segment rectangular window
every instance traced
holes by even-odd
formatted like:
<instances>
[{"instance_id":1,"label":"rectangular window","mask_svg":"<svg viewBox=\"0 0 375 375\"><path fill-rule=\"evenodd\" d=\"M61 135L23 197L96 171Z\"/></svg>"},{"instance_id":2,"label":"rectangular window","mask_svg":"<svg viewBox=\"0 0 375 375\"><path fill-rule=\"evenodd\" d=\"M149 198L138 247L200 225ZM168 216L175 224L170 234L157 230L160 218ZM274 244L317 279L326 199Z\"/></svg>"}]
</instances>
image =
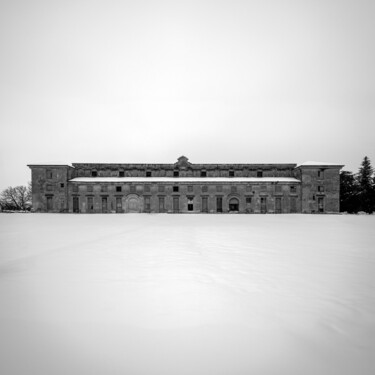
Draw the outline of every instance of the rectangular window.
<instances>
[{"instance_id":1,"label":"rectangular window","mask_svg":"<svg viewBox=\"0 0 375 375\"><path fill-rule=\"evenodd\" d=\"M146 196L145 198L144 196L145 208L145 212L149 213L151 210L151 203L150 196Z\"/></svg>"},{"instance_id":2,"label":"rectangular window","mask_svg":"<svg viewBox=\"0 0 375 375\"><path fill-rule=\"evenodd\" d=\"M297 201L296 197L290 197L290 212L292 213L296 213L297 211Z\"/></svg>"},{"instance_id":3,"label":"rectangular window","mask_svg":"<svg viewBox=\"0 0 375 375\"><path fill-rule=\"evenodd\" d=\"M217 187L216 185L216 191L218 192L222 192L223 190L223 186L222 185L218 185Z\"/></svg>"},{"instance_id":4,"label":"rectangular window","mask_svg":"<svg viewBox=\"0 0 375 375\"><path fill-rule=\"evenodd\" d=\"M173 186L173 192L179 192L179 186Z\"/></svg>"},{"instance_id":5,"label":"rectangular window","mask_svg":"<svg viewBox=\"0 0 375 375\"><path fill-rule=\"evenodd\" d=\"M318 177L319 179L323 179L324 177L324 170L322 169L318 171Z\"/></svg>"},{"instance_id":6,"label":"rectangular window","mask_svg":"<svg viewBox=\"0 0 375 375\"><path fill-rule=\"evenodd\" d=\"M52 177L52 169L47 169L46 172L46 178L48 179L52 179L53 175Z\"/></svg>"},{"instance_id":7,"label":"rectangular window","mask_svg":"<svg viewBox=\"0 0 375 375\"><path fill-rule=\"evenodd\" d=\"M125 175L124 171L119 171L119 177L124 177Z\"/></svg>"},{"instance_id":8,"label":"rectangular window","mask_svg":"<svg viewBox=\"0 0 375 375\"><path fill-rule=\"evenodd\" d=\"M252 211L252 206L251 208L252 198L250 197L246 197L246 205L245 212L247 213L251 213Z\"/></svg>"},{"instance_id":9,"label":"rectangular window","mask_svg":"<svg viewBox=\"0 0 375 375\"><path fill-rule=\"evenodd\" d=\"M91 176L93 177L97 177L98 176L98 172L96 171L91 171Z\"/></svg>"},{"instance_id":10,"label":"rectangular window","mask_svg":"<svg viewBox=\"0 0 375 375\"><path fill-rule=\"evenodd\" d=\"M261 171L257 171L257 177L259 178L263 177L263 172Z\"/></svg>"},{"instance_id":11,"label":"rectangular window","mask_svg":"<svg viewBox=\"0 0 375 375\"><path fill-rule=\"evenodd\" d=\"M173 176L175 177L179 177L179 171L174 170L176 171L173 172Z\"/></svg>"},{"instance_id":12,"label":"rectangular window","mask_svg":"<svg viewBox=\"0 0 375 375\"><path fill-rule=\"evenodd\" d=\"M216 208L217 212L223 212L222 206L223 198L221 197L217 197L216 200Z\"/></svg>"},{"instance_id":13,"label":"rectangular window","mask_svg":"<svg viewBox=\"0 0 375 375\"><path fill-rule=\"evenodd\" d=\"M165 186L163 185L159 185L158 188L159 193L160 192L164 192L165 190Z\"/></svg>"},{"instance_id":14,"label":"rectangular window","mask_svg":"<svg viewBox=\"0 0 375 375\"><path fill-rule=\"evenodd\" d=\"M324 199L323 197L319 197L318 200L318 211L319 213L323 213L324 211Z\"/></svg>"},{"instance_id":15,"label":"rectangular window","mask_svg":"<svg viewBox=\"0 0 375 375\"><path fill-rule=\"evenodd\" d=\"M173 212L177 213L178 211L179 213L179 198L178 196L174 196L173 199Z\"/></svg>"},{"instance_id":16,"label":"rectangular window","mask_svg":"<svg viewBox=\"0 0 375 375\"><path fill-rule=\"evenodd\" d=\"M94 210L93 197L87 197L87 211L89 212L93 212Z\"/></svg>"},{"instance_id":17,"label":"rectangular window","mask_svg":"<svg viewBox=\"0 0 375 375\"><path fill-rule=\"evenodd\" d=\"M208 210L208 198L206 197L202 197L202 212L206 212L207 214Z\"/></svg>"},{"instance_id":18,"label":"rectangular window","mask_svg":"<svg viewBox=\"0 0 375 375\"><path fill-rule=\"evenodd\" d=\"M105 213L107 212L107 197L102 197L102 212Z\"/></svg>"},{"instance_id":19,"label":"rectangular window","mask_svg":"<svg viewBox=\"0 0 375 375\"><path fill-rule=\"evenodd\" d=\"M65 211L65 202L64 198L60 198L60 210L61 212Z\"/></svg>"},{"instance_id":20,"label":"rectangular window","mask_svg":"<svg viewBox=\"0 0 375 375\"><path fill-rule=\"evenodd\" d=\"M201 177L207 177L207 172L205 171L201 171Z\"/></svg>"},{"instance_id":21,"label":"rectangular window","mask_svg":"<svg viewBox=\"0 0 375 375\"><path fill-rule=\"evenodd\" d=\"M77 197L73 197L73 211L74 213L78 213L79 211L79 198Z\"/></svg>"},{"instance_id":22,"label":"rectangular window","mask_svg":"<svg viewBox=\"0 0 375 375\"><path fill-rule=\"evenodd\" d=\"M151 171L146 171L146 177L151 177L152 175Z\"/></svg>"},{"instance_id":23,"label":"rectangular window","mask_svg":"<svg viewBox=\"0 0 375 375\"><path fill-rule=\"evenodd\" d=\"M202 189L202 192L207 192L208 190L208 186L207 185L203 185L201 189Z\"/></svg>"},{"instance_id":24,"label":"rectangular window","mask_svg":"<svg viewBox=\"0 0 375 375\"><path fill-rule=\"evenodd\" d=\"M64 188L64 183L60 183L60 188Z\"/></svg>"},{"instance_id":25,"label":"rectangular window","mask_svg":"<svg viewBox=\"0 0 375 375\"><path fill-rule=\"evenodd\" d=\"M267 213L267 198L265 197L261 197L261 213Z\"/></svg>"},{"instance_id":26,"label":"rectangular window","mask_svg":"<svg viewBox=\"0 0 375 375\"><path fill-rule=\"evenodd\" d=\"M193 192L193 187L194 186L190 185L188 187L188 192Z\"/></svg>"},{"instance_id":27,"label":"rectangular window","mask_svg":"<svg viewBox=\"0 0 375 375\"><path fill-rule=\"evenodd\" d=\"M116 212L118 213L122 213L122 198L120 197L116 197Z\"/></svg>"},{"instance_id":28,"label":"rectangular window","mask_svg":"<svg viewBox=\"0 0 375 375\"><path fill-rule=\"evenodd\" d=\"M52 211L53 207L52 200L52 196L47 196L47 211Z\"/></svg>"},{"instance_id":29,"label":"rectangular window","mask_svg":"<svg viewBox=\"0 0 375 375\"><path fill-rule=\"evenodd\" d=\"M164 211L165 213L165 197L159 197L159 212L163 213Z\"/></svg>"},{"instance_id":30,"label":"rectangular window","mask_svg":"<svg viewBox=\"0 0 375 375\"><path fill-rule=\"evenodd\" d=\"M235 175L234 170L230 170L229 173L229 177L234 177Z\"/></svg>"},{"instance_id":31,"label":"rectangular window","mask_svg":"<svg viewBox=\"0 0 375 375\"><path fill-rule=\"evenodd\" d=\"M122 191L122 187L120 186L116 186L116 192L121 192Z\"/></svg>"},{"instance_id":32,"label":"rectangular window","mask_svg":"<svg viewBox=\"0 0 375 375\"><path fill-rule=\"evenodd\" d=\"M193 211L193 197L188 197L188 211Z\"/></svg>"},{"instance_id":33,"label":"rectangular window","mask_svg":"<svg viewBox=\"0 0 375 375\"><path fill-rule=\"evenodd\" d=\"M323 193L324 191L324 186L320 186L322 185L318 186L318 192Z\"/></svg>"},{"instance_id":34,"label":"rectangular window","mask_svg":"<svg viewBox=\"0 0 375 375\"><path fill-rule=\"evenodd\" d=\"M291 185L290 188L290 192L292 193L296 193L296 186L295 185Z\"/></svg>"},{"instance_id":35,"label":"rectangular window","mask_svg":"<svg viewBox=\"0 0 375 375\"><path fill-rule=\"evenodd\" d=\"M282 211L281 202L281 198L279 197L277 197L275 201L275 213L281 213Z\"/></svg>"}]
</instances>

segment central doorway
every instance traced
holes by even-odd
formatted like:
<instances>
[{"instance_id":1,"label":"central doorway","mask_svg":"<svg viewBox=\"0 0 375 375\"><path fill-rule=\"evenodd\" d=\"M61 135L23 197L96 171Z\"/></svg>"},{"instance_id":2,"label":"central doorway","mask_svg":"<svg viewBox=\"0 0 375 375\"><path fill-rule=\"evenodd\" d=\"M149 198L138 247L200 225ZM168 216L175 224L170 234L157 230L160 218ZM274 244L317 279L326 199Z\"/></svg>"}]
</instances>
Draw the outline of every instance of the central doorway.
<instances>
[{"instance_id":1,"label":"central doorway","mask_svg":"<svg viewBox=\"0 0 375 375\"><path fill-rule=\"evenodd\" d=\"M128 200L128 212L131 213L138 213L139 211L139 198L135 197L130 197Z\"/></svg>"},{"instance_id":2,"label":"central doorway","mask_svg":"<svg viewBox=\"0 0 375 375\"><path fill-rule=\"evenodd\" d=\"M229 211L232 212L238 212L239 210L239 201L238 199L233 197L229 201Z\"/></svg>"}]
</instances>

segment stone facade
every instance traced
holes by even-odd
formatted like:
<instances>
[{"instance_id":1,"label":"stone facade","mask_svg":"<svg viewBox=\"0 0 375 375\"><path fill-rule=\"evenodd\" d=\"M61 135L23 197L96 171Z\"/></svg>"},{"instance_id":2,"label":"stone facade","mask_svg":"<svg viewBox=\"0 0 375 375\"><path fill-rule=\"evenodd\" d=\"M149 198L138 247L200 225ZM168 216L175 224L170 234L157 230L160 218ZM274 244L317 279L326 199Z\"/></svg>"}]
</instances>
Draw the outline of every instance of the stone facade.
<instances>
[{"instance_id":1,"label":"stone facade","mask_svg":"<svg viewBox=\"0 0 375 375\"><path fill-rule=\"evenodd\" d=\"M30 164L32 175L32 189L33 211L38 212L103 213L130 213L135 212L158 213L290 213L339 213L339 173L342 165L326 163L308 162L300 165L292 164L192 164L183 156L174 164L131 164L75 163L71 165L55 164Z\"/></svg>"}]
</instances>

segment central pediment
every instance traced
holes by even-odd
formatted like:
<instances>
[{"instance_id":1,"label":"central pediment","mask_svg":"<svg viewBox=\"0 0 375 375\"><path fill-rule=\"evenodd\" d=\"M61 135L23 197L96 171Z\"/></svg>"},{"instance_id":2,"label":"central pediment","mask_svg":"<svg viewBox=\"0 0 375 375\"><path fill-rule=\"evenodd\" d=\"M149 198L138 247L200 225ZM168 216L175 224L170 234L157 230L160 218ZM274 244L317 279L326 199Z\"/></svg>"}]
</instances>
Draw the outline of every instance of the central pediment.
<instances>
[{"instance_id":1,"label":"central pediment","mask_svg":"<svg viewBox=\"0 0 375 375\"><path fill-rule=\"evenodd\" d=\"M180 156L178 159L177 163L175 163L175 166L179 168L186 168L190 166L192 164L187 160L189 159L185 156Z\"/></svg>"}]
</instances>

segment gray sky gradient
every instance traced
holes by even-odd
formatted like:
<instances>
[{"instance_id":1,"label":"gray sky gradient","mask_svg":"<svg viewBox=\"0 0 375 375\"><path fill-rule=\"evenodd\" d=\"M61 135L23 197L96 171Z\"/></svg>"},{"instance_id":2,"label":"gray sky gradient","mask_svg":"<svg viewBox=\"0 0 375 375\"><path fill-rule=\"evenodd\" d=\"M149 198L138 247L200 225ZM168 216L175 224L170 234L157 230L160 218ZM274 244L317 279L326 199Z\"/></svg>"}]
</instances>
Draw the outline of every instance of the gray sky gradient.
<instances>
[{"instance_id":1,"label":"gray sky gradient","mask_svg":"<svg viewBox=\"0 0 375 375\"><path fill-rule=\"evenodd\" d=\"M260 1L141 1L0 0L0 118L1 134L0 163L0 190L10 185L24 184L31 178L27 163L56 161L75 162L173 162L184 153L192 163L207 162L300 162L316 160L346 164L345 169L356 172L362 159L367 154L375 165L375 42L375 2L362 0Z\"/></svg>"}]
</instances>

